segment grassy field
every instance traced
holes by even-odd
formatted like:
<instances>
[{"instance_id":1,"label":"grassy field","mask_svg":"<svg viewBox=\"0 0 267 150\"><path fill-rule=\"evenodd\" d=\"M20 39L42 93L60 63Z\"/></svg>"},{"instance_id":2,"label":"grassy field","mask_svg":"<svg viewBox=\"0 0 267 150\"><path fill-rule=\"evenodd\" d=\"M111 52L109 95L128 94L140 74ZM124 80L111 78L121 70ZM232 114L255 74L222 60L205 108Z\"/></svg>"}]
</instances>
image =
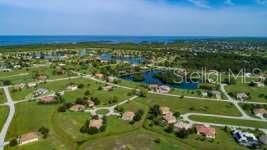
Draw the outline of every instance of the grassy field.
<instances>
[{"instance_id":1,"label":"grassy field","mask_svg":"<svg viewBox=\"0 0 267 150\"><path fill-rule=\"evenodd\" d=\"M112 136L103 138L96 140L89 141L83 144L79 149L82 150L92 150L99 149L103 150L118 149L123 149L121 148L134 150L143 149L147 149L160 150L165 149L163 150L174 149L178 149L185 150L192 149L192 147L172 138L169 138L158 134L143 130L136 130L136 131L119 135ZM160 143L157 143L153 141L156 139L160 139Z\"/></svg>"},{"instance_id":2,"label":"grassy field","mask_svg":"<svg viewBox=\"0 0 267 150\"><path fill-rule=\"evenodd\" d=\"M181 98L169 96L154 95L150 94L145 98L140 98L135 101L151 106L155 104L159 104L161 106L166 106L170 107L173 111L179 111L180 113L195 112L205 113L214 114L225 115L240 116L240 114L233 104L227 102L217 101L200 100Z\"/></svg>"},{"instance_id":3,"label":"grassy field","mask_svg":"<svg viewBox=\"0 0 267 150\"><path fill-rule=\"evenodd\" d=\"M92 97L90 96L96 97L101 101L101 105L110 105L109 102L113 97L117 97L117 101L122 101L130 97L126 94L130 91L129 90L115 87L112 91L98 90L99 86L104 87L104 84L100 83L90 80L82 78L78 78L76 79L68 79L59 81L43 83L38 86L39 87L46 88L50 90L51 91L57 91L66 90L67 85L71 83L77 84L84 84L84 87L80 89L73 91L66 91L64 97L68 102L72 102L76 100L76 98L80 98L84 97L84 95L85 91L89 90L90 91L90 95L88 95L88 97ZM11 92L12 96L14 100L21 100L28 96L31 96L34 91L34 88L26 88L19 91L13 92Z\"/></svg>"},{"instance_id":4,"label":"grassy field","mask_svg":"<svg viewBox=\"0 0 267 150\"><path fill-rule=\"evenodd\" d=\"M191 119L195 121L207 122L214 123L224 124L235 125L245 126L257 128L263 128L267 129L267 122L254 121L246 120L234 119L222 118L216 117L200 116L190 116L190 120Z\"/></svg>"},{"instance_id":5,"label":"grassy field","mask_svg":"<svg viewBox=\"0 0 267 150\"><path fill-rule=\"evenodd\" d=\"M228 93L231 92L246 92L250 93L251 99L248 101L263 102L267 102L267 98L266 100L265 98L258 95L263 94L265 95L267 92L267 88L265 87L254 87L248 86L248 83L244 83L243 85L239 79L236 84L232 85L229 85L225 87L225 88Z\"/></svg>"},{"instance_id":6,"label":"grassy field","mask_svg":"<svg viewBox=\"0 0 267 150\"><path fill-rule=\"evenodd\" d=\"M7 102L6 101L6 97L3 89L1 87L0 89L0 104L3 103Z\"/></svg>"},{"instance_id":7,"label":"grassy field","mask_svg":"<svg viewBox=\"0 0 267 150\"><path fill-rule=\"evenodd\" d=\"M8 107L4 106L0 106L0 128L1 130L3 126L8 115L9 111Z\"/></svg>"},{"instance_id":8,"label":"grassy field","mask_svg":"<svg viewBox=\"0 0 267 150\"><path fill-rule=\"evenodd\" d=\"M36 149L41 150L54 149L52 148L58 149L61 147L63 150L64 148L63 146L56 136L52 128L51 120L52 114L56 112L57 105L38 105L34 102L27 102L25 103L21 103L16 105L16 113L14 118L13 119L7 135L7 140L13 139L14 138L22 134L23 134L34 131L38 131L38 129L42 126L46 127L50 129L50 131L49 135L47 139L43 139L39 142L23 146L19 146L11 148L9 147L11 149L21 149L34 150Z\"/></svg>"}]
</instances>

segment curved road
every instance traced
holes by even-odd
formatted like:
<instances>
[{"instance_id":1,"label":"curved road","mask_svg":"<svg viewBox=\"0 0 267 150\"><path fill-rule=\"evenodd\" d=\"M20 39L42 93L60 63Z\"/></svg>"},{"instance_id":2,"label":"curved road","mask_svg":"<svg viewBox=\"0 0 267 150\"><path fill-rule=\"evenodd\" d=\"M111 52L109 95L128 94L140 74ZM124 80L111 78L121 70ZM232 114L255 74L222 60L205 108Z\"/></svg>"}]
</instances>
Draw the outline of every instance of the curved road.
<instances>
[{"instance_id":1,"label":"curved road","mask_svg":"<svg viewBox=\"0 0 267 150\"><path fill-rule=\"evenodd\" d=\"M3 127L0 134L0 150L3 150L4 149L5 141L4 142L9 126L10 125L15 113L15 106L11 96L10 95L8 87L3 87L7 100L7 103L6 104L9 108L9 114Z\"/></svg>"}]
</instances>

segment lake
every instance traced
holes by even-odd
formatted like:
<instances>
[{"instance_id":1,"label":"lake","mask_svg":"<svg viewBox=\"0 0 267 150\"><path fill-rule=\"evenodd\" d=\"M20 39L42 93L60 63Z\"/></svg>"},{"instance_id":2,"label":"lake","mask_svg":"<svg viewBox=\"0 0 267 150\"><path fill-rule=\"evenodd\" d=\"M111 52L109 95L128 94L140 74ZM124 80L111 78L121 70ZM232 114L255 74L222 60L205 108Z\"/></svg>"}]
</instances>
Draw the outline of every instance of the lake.
<instances>
[{"instance_id":1,"label":"lake","mask_svg":"<svg viewBox=\"0 0 267 150\"><path fill-rule=\"evenodd\" d=\"M144 82L143 80L142 83L149 84L150 84L167 85L172 88L184 89L189 90L194 90L198 88L198 83L188 82L183 82L179 84L167 84L162 81L159 79L153 76L157 73L159 73L159 70L150 70L152 71L147 71L143 73L144 78ZM137 81L133 81L133 75L129 75L127 76L121 77L122 79L129 80L135 82Z\"/></svg>"}]
</instances>

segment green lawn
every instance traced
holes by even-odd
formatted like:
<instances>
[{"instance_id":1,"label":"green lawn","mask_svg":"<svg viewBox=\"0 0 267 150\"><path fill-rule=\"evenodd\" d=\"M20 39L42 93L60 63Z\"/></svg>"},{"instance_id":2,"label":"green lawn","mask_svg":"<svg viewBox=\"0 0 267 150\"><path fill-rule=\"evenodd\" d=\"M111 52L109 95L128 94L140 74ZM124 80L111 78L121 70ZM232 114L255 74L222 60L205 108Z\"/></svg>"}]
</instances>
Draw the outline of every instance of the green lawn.
<instances>
[{"instance_id":1,"label":"green lawn","mask_svg":"<svg viewBox=\"0 0 267 150\"><path fill-rule=\"evenodd\" d=\"M234 119L222 118L216 117L200 116L190 116L190 120L191 119L195 121L207 122L214 123L225 124L236 125L252 127L257 128L263 128L267 129L267 122L254 121L246 120Z\"/></svg>"},{"instance_id":2,"label":"green lawn","mask_svg":"<svg viewBox=\"0 0 267 150\"><path fill-rule=\"evenodd\" d=\"M174 149L178 149L185 150L192 149L192 147L172 138L169 138L158 134L143 130L138 130L136 131L119 135L109 136L111 137L106 137L96 140L91 140L83 144L79 149L82 150L93 150L97 149L101 150L120 149L124 147L127 149L135 150L142 149L164 150ZM154 140L156 139L160 139L160 143L155 143Z\"/></svg>"},{"instance_id":3,"label":"green lawn","mask_svg":"<svg viewBox=\"0 0 267 150\"><path fill-rule=\"evenodd\" d=\"M0 116L0 128L1 130L3 126L8 115L9 111L8 107L4 106L0 106L0 113L1 111Z\"/></svg>"},{"instance_id":4,"label":"green lawn","mask_svg":"<svg viewBox=\"0 0 267 150\"><path fill-rule=\"evenodd\" d=\"M267 92L267 88L265 87L252 87L247 85L249 84L245 83L240 83L242 82L238 80L236 84L232 85L229 85L225 87L225 88L228 93L233 92L246 92L250 93L251 99L247 101L263 102L266 102L267 104L267 99L266 99L263 97L259 97L260 94L265 94L265 96Z\"/></svg>"},{"instance_id":5,"label":"green lawn","mask_svg":"<svg viewBox=\"0 0 267 150\"><path fill-rule=\"evenodd\" d=\"M226 102L218 101L200 100L181 98L169 96L154 95L150 94L145 98L140 98L135 101L145 104L149 106L151 106L155 104L159 104L161 106L166 106L170 107L173 111L179 111L180 113L195 112L205 113L214 114L225 115L240 116L240 112L237 110L233 104Z\"/></svg>"},{"instance_id":6,"label":"green lawn","mask_svg":"<svg viewBox=\"0 0 267 150\"><path fill-rule=\"evenodd\" d=\"M38 129L42 126L44 126L50 129L50 133L47 139L43 140L43 139L39 142L23 146L18 146L13 149L26 149L33 150L38 149L45 150L54 148L57 149L62 146L61 142L60 142L52 128L51 119L52 116L58 106L56 105L39 105L34 102L26 102L24 103L20 103L16 105L16 112L11 124L10 128L9 128L7 136L7 140L13 139L14 138L22 134L23 134L34 131L38 131Z\"/></svg>"},{"instance_id":7,"label":"green lawn","mask_svg":"<svg viewBox=\"0 0 267 150\"><path fill-rule=\"evenodd\" d=\"M3 89L1 87L0 89L0 104L3 103L7 102L6 101L6 97Z\"/></svg>"}]
</instances>

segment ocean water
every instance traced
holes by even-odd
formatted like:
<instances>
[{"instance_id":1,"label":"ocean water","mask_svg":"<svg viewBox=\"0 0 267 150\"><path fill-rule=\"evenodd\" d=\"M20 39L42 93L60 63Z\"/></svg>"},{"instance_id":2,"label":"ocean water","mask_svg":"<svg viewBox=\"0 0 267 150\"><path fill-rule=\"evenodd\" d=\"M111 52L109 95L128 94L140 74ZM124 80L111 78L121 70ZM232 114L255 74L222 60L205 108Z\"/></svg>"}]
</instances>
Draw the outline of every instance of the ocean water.
<instances>
[{"instance_id":1,"label":"ocean water","mask_svg":"<svg viewBox=\"0 0 267 150\"><path fill-rule=\"evenodd\" d=\"M164 43L173 42L177 40L185 40L200 39L211 38L209 37L205 37L197 36L199 37L193 36L0 36L0 46L17 45L41 44L70 43L89 42L93 42L114 43L123 43L128 42L132 43L151 42L159 42Z\"/></svg>"}]
</instances>

